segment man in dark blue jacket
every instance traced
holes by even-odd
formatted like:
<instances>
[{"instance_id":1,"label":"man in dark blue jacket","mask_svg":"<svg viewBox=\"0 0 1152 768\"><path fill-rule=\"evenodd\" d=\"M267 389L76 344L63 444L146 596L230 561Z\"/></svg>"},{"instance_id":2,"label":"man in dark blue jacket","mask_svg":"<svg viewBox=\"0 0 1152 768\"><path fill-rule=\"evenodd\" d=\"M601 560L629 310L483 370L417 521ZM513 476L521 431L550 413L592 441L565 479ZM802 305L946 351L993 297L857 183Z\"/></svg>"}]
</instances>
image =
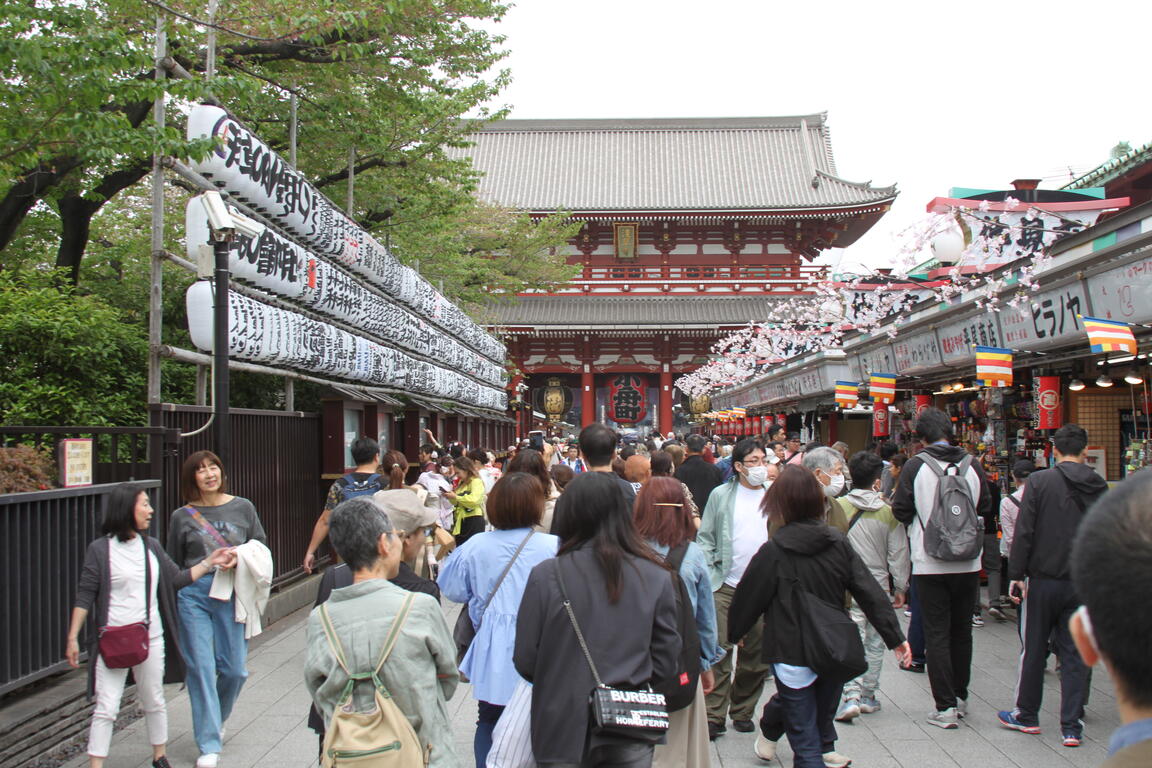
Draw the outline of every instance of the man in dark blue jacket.
<instances>
[{"instance_id":1,"label":"man in dark blue jacket","mask_svg":"<svg viewBox=\"0 0 1152 768\"><path fill-rule=\"evenodd\" d=\"M1015 709L998 713L1001 724L1008 728L1030 734L1041 733L1038 720L1049 639L1053 638L1061 665L1061 725L1064 747L1079 747L1082 736L1087 669L1075 647L1069 631L1069 619L1081 604L1071 579L1071 551L1076 532L1089 507L1107 490L1107 483L1085 463L1088 435L1079 425L1067 424L1056 431L1053 440L1057 464L1051 469L1031 474L1025 489L1008 560L1012 600L1022 604L1020 626L1023 645Z\"/></svg>"}]
</instances>

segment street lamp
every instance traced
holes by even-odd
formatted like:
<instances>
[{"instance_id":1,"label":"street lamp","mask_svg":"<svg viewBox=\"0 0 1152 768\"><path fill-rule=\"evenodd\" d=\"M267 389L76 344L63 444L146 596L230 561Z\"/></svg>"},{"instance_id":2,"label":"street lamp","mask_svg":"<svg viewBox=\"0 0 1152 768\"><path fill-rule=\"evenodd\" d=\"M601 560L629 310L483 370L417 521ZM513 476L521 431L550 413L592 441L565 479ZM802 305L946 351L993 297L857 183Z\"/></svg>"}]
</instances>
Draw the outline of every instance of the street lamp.
<instances>
[{"instance_id":1,"label":"street lamp","mask_svg":"<svg viewBox=\"0 0 1152 768\"><path fill-rule=\"evenodd\" d=\"M264 225L242 214L233 207L226 205L219 191L206 191L197 197L208 220L214 257L214 306L213 355L214 378L213 395L216 452L225 466L229 466L231 441L229 410L229 395L230 387L228 361L229 339L229 284L230 276L228 257L232 241L237 233L256 239L267 229Z\"/></svg>"}]
</instances>

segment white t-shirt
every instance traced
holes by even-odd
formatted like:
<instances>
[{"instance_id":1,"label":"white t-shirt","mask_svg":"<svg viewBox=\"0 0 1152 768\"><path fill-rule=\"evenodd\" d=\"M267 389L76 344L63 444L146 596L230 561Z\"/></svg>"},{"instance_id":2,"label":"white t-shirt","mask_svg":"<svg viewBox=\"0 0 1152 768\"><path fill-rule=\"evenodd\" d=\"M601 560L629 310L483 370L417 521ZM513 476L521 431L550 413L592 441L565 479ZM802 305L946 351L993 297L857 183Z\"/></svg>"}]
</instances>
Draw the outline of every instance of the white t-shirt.
<instances>
[{"instance_id":1,"label":"white t-shirt","mask_svg":"<svg viewBox=\"0 0 1152 768\"><path fill-rule=\"evenodd\" d=\"M732 565L723 583L733 587L737 586L752 558L764 543L768 540L767 519L760 510L765 491L763 487L750 489L738 482L734 507L732 537Z\"/></svg>"},{"instance_id":2,"label":"white t-shirt","mask_svg":"<svg viewBox=\"0 0 1152 768\"><path fill-rule=\"evenodd\" d=\"M139 536L122 543L116 536L110 539L109 560L111 583L108 617L108 626L122 626L143 621L145 616L145 591L144 548ZM162 635L163 629L160 619L157 596L157 585L159 577L159 565L156 556L148 552L151 571L151 614L149 635L154 637Z\"/></svg>"}]
</instances>

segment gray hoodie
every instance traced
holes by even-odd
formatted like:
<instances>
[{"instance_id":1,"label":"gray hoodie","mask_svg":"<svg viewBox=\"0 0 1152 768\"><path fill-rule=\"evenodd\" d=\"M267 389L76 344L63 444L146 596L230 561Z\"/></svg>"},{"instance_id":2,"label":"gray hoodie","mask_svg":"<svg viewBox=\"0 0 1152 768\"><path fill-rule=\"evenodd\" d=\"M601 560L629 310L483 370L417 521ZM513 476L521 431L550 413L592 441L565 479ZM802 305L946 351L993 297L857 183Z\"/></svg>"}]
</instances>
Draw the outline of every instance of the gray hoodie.
<instances>
[{"instance_id":1,"label":"gray hoodie","mask_svg":"<svg viewBox=\"0 0 1152 768\"><path fill-rule=\"evenodd\" d=\"M905 527L896 520L890 508L883 500L878 492L872 490L856 489L838 501L843 508L851 526L847 536L849 542L882 588L887 591L890 573L896 592L906 592L910 573L910 561L908 537ZM859 511L855 524L850 523Z\"/></svg>"}]
</instances>

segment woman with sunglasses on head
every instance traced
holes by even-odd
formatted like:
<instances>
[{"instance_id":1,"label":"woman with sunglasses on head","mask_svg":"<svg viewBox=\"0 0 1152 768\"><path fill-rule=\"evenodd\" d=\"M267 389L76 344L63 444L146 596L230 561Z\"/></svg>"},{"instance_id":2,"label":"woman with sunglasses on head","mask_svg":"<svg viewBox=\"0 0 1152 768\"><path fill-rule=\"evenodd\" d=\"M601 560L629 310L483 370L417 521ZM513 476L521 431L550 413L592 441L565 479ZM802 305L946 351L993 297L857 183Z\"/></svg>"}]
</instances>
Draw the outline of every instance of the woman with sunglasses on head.
<instances>
[{"instance_id":1,"label":"woman with sunglasses on head","mask_svg":"<svg viewBox=\"0 0 1152 768\"><path fill-rule=\"evenodd\" d=\"M200 752L195 768L216 768L223 741L223 729L248 674L246 667L247 652L246 625L236 620L236 593L223 600L209 596L215 577L209 576L179 591L177 600L180 622L180 639L187 666L187 685L192 712L194 737ZM221 459L207 450L194 452L184 463L181 470L181 491L187 505L175 511L169 524L167 550L174 561L188 568L217 547L236 547L254 540L266 545L267 538L252 501L227 493L227 479Z\"/></svg>"},{"instance_id":2,"label":"woman with sunglasses on head","mask_svg":"<svg viewBox=\"0 0 1152 768\"><path fill-rule=\"evenodd\" d=\"M544 489L538 477L527 473L509 472L496 482L487 500L487 515L495 530L474 535L452 553L441 567L438 584L446 598L465 605L476 633L459 667L470 682L478 704L478 718L474 741L474 751L477 768L483 768L492 745L493 731L519 680L512 659L518 609L529 574L538 563L555 556L558 545L556 536L535 532L545 503Z\"/></svg>"},{"instance_id":3,"label":"woman with sunglasses on head","mask_svg":"<svg viewBox=\"0 0 1152 768\"><path fill-rule=\"evenodd\" d=\"M90 543L86 555L66 643L65 657L73 668L79 667L79 632L91 614L97 631L90 632L88 694L97 698L89 733L88 751L90 768L101 768L106 761L129 667L110 668L99 650L99 634L106 628L124 627L142 622L147 625L148 649L146 658L131 666L153 753L152 768L171 768L165 754L168 737L166 706L163 683L184 681L184 664L177 638L176 590L231 562L231 552L221 547L183 571L171 560L158 541L147 534L153 512L147 493L138 485L127 482L116 487L107 497L100 538Z\"/></svg>"},{"instance_id":4,"label":"woman with sunglasses on head","mask_svg":"<svg viewBox=\"0 0 1152 768\"><path fill-rule=\"evenodd\" d=\"M708 568L703 552L695 542L696 527L683 483L665 475L654 475L639 491L635 507L635 523L637 530L650 546L671 565L676 564L690 600L700 647L700 674L692 703L687 707L671 712L666 745L655 747L653 766L678 766L693 768L710 766L710 747L704 697L715 685L710 667L725 655L717 642L716 614ZM668 454L658 450L653 458L653 465L657 464L656 456Z\"/></svg>"}]
</instances>

